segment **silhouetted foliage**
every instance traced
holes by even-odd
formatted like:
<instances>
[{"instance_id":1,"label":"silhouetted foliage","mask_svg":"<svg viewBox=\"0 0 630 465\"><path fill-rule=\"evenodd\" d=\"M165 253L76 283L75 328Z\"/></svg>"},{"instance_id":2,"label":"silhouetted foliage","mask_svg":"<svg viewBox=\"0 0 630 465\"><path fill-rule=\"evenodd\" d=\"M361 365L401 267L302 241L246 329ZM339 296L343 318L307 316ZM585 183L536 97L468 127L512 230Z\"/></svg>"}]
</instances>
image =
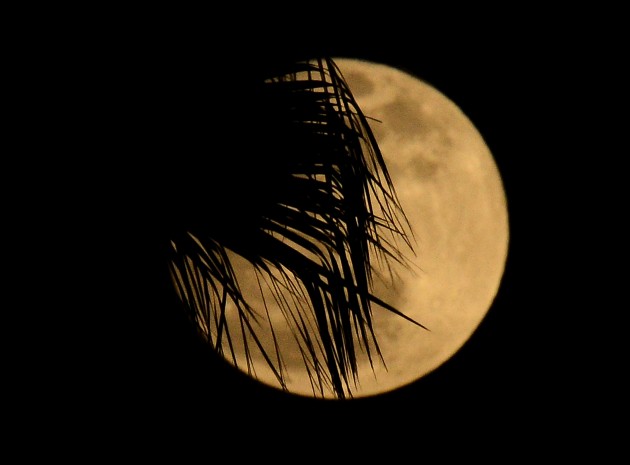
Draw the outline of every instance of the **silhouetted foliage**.
<instances>
[{"instance_id":1,"label":"silhouetted foliage","mask_svg":"<svg viewBox=\"0 0 630 465\"><path fill-rule=\"evenodd\" d=\"M228 86L206 89L210 93L224 93L219 100L223 106L200 110L219 119L226 128L213 133L206 118L187 127L187 133L200 132L221 141L221 151L212 155L210 163L201 169L196 159L207 155L193 149L172 170L167 202L170 213L169 235L171 242L170 267L175 287L189 317L204 340L227 359L253 374L252 353L256 351L263 356L281 386L285 385L283 354L275 336L272 312L281 312L292 332L312 383L314 396L331 390L338 399L351 396L358 369L357 352L364 351L372 363L381 356L373 325L372 308L376 304L407 319L405 315L372 293L373 260L405 262L405 252L413 251L409 225L399 203L381 153L368 124L333 59L321 59L269 61ZM254 308L242 286L234 261L238 259L251 265L261 287L270 291L275 307ZM275 341L269 348L259 334L262 324L270 328ZM246 360L238 360L234 346L237 342L245 347ZM186 151L186 135L179 135L184 145L179 150Z\"/></svg>"}]
</instances>

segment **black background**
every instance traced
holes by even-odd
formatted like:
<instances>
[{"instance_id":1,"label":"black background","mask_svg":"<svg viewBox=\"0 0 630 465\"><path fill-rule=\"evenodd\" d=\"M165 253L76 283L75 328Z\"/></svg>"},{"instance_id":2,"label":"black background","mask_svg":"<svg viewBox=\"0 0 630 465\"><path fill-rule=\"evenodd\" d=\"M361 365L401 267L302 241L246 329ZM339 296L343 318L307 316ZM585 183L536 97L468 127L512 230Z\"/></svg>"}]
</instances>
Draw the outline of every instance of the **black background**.
<instances>
[{"instance_id":1,"label":"black background","mask_svg":"<svg viewBox=\"0 0 630 465\"><path fill-rule=\"evenodd\" d=\"M377 15L359 21L343 33L287 26L292 21L261 22L255 30L234 21L225 29L216 28L226 16L193 23L187 16L174 20L162 11L157 17L117 16L115 21L86 20L77 28L59 28L55 41L36 40L36 82L46 100L44 116L57 121L45 144L55 155L41 166L57 170L55 188L43 204L57 212L54 230L46 235L56 246L49 274L63 276L48 294L55 305L54 325L62 327L31 372L30 390L42 385L35 403L48 426L62 416L83 439L106 424L115 432L113 444L140 431L161 436L202 433L216 440L297 437L337 442L357 433L367 448L373 439L393 448L384 438L413 436L412 446L421 444L421 431L458 439L473 435L532 444L535 451L544 444L557 445L559 430L590 434L602 415L618 409L604 394L614 387L611 376L598 355L602 338L594 333L591 316L608 306L599 293L588 292L600 279L589 266L595 254L590 231L604 213L591 206L589 180L598 177L598 167L585 169L583 156L593 149L579 136L593 130L591 109L598 98L587 85L593 77L608 82L608 59L590 49L590 36L578 28L557 32L554 21L537 21L458 29L446 24L427 32L429 19L408 27L409 33L387 33L374 26ZM220 89L234 90L247 81L246 71L273 57L311 57L320 55L366 59L394 66L422 78L457 103L480 131L496 160L507 195L510 232L509 251L503 280L491 309L467 344L444 365L411 385L383 395L347 401L319 400L291 395L258 384L226 364L196 340L178 308L162 262L164 192L172 164L163 160L179 156L182 128L192 124L210 128L211 168L240 144L229 129L234 121L213 118L235 96ZM212 174L228 187L234 179Z\"/></svg>"}]
</instances>

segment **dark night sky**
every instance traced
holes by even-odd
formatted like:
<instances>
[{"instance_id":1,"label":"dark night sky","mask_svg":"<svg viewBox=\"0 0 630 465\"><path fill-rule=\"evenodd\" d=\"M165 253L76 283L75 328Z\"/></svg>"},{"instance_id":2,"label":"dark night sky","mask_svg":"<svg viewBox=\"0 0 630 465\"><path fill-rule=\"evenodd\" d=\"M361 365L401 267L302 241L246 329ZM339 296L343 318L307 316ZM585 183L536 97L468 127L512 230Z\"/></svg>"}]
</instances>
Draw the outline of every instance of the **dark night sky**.
<instances>
[{"instance_id":1,"label":"dark night sky","mask_svg":"<svg viewBox=\"0 0 630 465\"><path fill-rule=\"evenodd\" d=\"M579 204L585 197L572 176L572 152L566 141L576 133L561 116L577 107L568 79L587 59L570 46L563 49L521 38L520 34L436 43L411 34L387 41L368 35L359 46L353 41L298 45L296 50L367 59L395 66L427 81L459 105L481 133L497 162L506 191L510 226L510 242L505 274L493 306L471 339L451 360L416 383L384 395L349 401L323 401L288 395L252 382L198 345L176 313L154 250L158 239L152 235L155 209L161 198L154 191L168 168L157 155L176 146L161 133L174 108L195 107L176 120L182 125L203 110L193 101L209 70L215 83L230 78L235 56L238 68L270 54L284 53L287 47L271 40L236 46L229 35L216 33L211 38L187 37L182 26L170 34L162 28L144 26L140 33L122 35L111 30L79 53L87 65L63 80L76 94L77 153L85 154L84 176L72 177L83 203L71 192L62 198L80 214L82 233L63 238L72 250L78 291L71 297L86 320L61 346L63 364L40 374L43 383L58 380L40 402L81 424L92 425L110 419L119 429L174 431L201 422L265 434L266 429L290 433L301 427L313 434L319 421L353 430L395 432L405 424L404 430L437 426L474 431L483 419L494 433L534 428L550 434L561 426L583 424L584 416L597 410L589 401L576 410L574 401L594 384L583 364L592 358L582 336L586 329L579 306L597 303L586 295L576 300L575 289L584 289L589 280L575 270L580 265L566 239L579 223ZM217 110L226 98L208 89L201 93ZM217 141L217 153L229 157L231 141ZM222 137L221 122L213 121L213 141Z\"/></svg>"}]
</instances>

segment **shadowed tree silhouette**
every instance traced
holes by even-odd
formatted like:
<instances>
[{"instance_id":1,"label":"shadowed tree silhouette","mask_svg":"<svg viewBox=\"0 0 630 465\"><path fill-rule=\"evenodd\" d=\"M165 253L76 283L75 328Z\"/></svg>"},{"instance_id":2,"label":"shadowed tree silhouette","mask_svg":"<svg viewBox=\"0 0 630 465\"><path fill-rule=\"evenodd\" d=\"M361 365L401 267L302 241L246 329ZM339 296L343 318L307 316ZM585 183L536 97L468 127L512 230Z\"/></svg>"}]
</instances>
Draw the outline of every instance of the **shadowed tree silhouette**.
<instances>
[{"instance_id":1,"label":"shadowed tree silhouette","mask_svg":"<svg viewBox=\"0 0 630 465\"><path fill-rule=\"evenodd\" d=\"M168 259L174 287L190 320L201 337L220 354L255 377L253 356L262 356L280 385L286 387L285 356L273 325L279 311L289 328L309 376L315 397L331 391L339 399L351 397L358 373L357 353L364 352L371 363L383 363L371 314L374 304L420 325L373 293L373 265L375 260L385 265L392 260L406 264L406 253L413 251L411 230L398 199L381 153L366 119L332 58L269 61L251 70L236 91L230 105L230 95L221 97L223 108L211 110L235 116L233 125L243 125L241 102L247 102L246 132L228 131L213 137L225 137L226 153L207 170L196 169L192 153L190 165L181 162L167 195L174 222L169 228L170 250ZM245 289L236 262L249 264L255 275L261 291L270 300L255 306ZM228 182L221 178L227 173L238 173L238 182ZM271 332L271 342L261 335L263 326ZM246 356L240 359L234 346L241 345ZM223 92L220 87L209 92Z\"/></svg>"}]
</instances>

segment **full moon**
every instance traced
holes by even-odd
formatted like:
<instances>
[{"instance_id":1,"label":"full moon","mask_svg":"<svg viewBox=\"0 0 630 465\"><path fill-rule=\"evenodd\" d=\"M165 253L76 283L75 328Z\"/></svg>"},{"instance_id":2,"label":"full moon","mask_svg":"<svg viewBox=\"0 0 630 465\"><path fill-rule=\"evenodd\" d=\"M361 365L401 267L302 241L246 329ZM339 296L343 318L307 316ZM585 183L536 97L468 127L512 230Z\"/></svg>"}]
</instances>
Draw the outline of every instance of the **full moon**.
<instances>
[{"instance_id":1,"label":"full moon","mask_svg":"<svg viewBox=\"0 0 630 465\"><path fill-rule=\"evenodd\" d=\"M375 279L374 293L409 317L425 326L426 330L378 306L373 307L374 327L384 363L359 357L358 383L352 394L355 398L381 394L414 382L443 365L467 342L488 312L499 289L507 257L509 235L507 203L501 177L492 155L481 134L457 105L438 90L420 79L401 70L377 63L337 57L335 61L342 73L362 112L367 116L390 173L397 195L410 224L415 240L410 268L400 267L393 270L394 281ZM274 325L274 344L279 344L285 358L286 388L291 394L315 396L301 355L292 345L290 330L282 328L283 316L272 317ZM236 256L234 262L242 289L251 295L251 305L274 309L259 294L259 286L255 272ZM281 389L263 357L254 356L248 371L260 382ZM375 276L390 276L389 270L379 269L376 263ZM334 398L333 392L323 396Z\"/></svg>"}]
</instances>

